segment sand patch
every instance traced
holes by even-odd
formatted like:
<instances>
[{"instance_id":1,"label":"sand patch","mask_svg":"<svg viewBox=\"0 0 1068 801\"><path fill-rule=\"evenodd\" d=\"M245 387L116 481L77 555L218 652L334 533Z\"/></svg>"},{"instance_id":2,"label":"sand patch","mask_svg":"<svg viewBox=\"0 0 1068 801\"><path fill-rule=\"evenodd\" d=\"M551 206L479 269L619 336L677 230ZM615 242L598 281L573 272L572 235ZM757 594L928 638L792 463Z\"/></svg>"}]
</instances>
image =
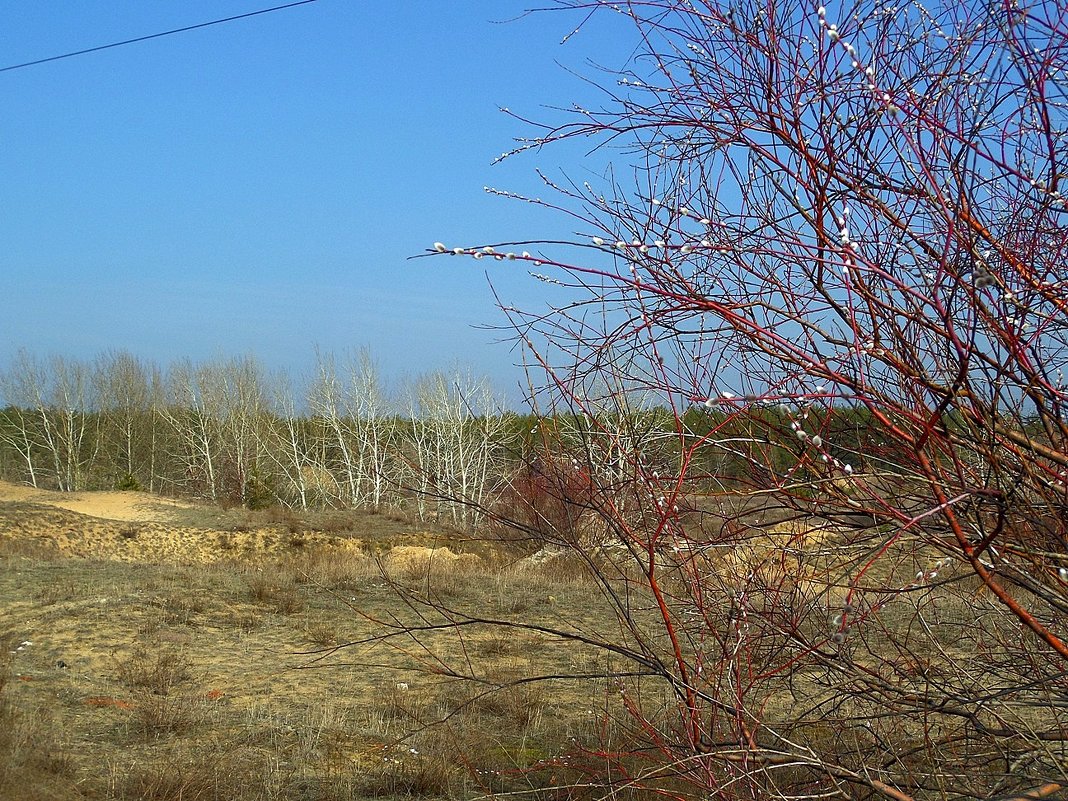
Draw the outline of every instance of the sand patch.
<instances>
[{"instance_id":1,"label":"sand patch","mask_svg":"<svg viewBox=\"0 0 1068 801\"><path fill-rule=\"evenodd\" d=\"M199 508L196 504L136 492L60 493L0 482L0 542L10 554L26 548L43 553L51 552L61 556L125 562L188 563L202 564L230 559L255 559L316 549L359 549L363 543L357 538L317 532L292 533L281 525L235 529L192 525L181 520L180 512Z\"/></svg>"},{"instance_id":2,"label":"sand patch","mask_svg":"<svg viewBox=\"0 0 1068 801\"><path fill-rule=\"evenodd\" d=\"M0 481L0 502L9 501L30 503L55 507L89 516L112 520L135 522L171 522L179 510L195 508L196 504L134 491L112 491L65 493L34 488Z\"/></svg>"},{"instance_id":3,"label":"sand patch","mask_svg":"<svg viewBox=\"0 0 1068 801\"><path fill-rule=\"evenodd\" d=\"M472 554L458 554L446 547L429 547L402 545L395 546L389 551L385 562L388 570L393 574L414 575L425 574L432 570L440 569L455 570L474 570L484 565L482 559Z\"/></svg>"}]
</instances>

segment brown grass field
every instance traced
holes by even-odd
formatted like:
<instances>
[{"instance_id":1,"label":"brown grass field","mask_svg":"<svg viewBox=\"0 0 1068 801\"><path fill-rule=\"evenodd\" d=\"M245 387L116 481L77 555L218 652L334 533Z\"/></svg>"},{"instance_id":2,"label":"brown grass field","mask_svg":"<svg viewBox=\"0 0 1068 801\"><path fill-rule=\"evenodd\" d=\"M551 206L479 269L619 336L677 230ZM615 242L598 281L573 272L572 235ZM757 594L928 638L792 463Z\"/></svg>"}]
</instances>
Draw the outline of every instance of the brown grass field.
<instances>
[{"instance_id":1,"label":"brown grass field","mask_svg":"<svg viewBox=\"0 0 1068 801\"><path fill-rule=\"evenodd\" d=\"M664 681L636 679L628 647L669 660L670 645L645 585L627 579L626 559L597 563L600 586L574 554L542 561L502 542L470 541L388 515L353 512L250 511L184 503L140 493L55 494L0 483L0 801L84 799L170 801L327 801L374 798L574 800L611 797L641 801L666 789L648 720L669 726L678 706ZM921 789L912 798L987 798L997 794L973 788L1036 787L1065 766L1063 741L1038 733L1064 730L1055 684L1032 689L1034 649L973 576L921 542L867 569L852 603L876 597L853 634L835 640L852 566L867 563L873 543L803 520L765 519L761 511L749 537L664 556L666 566L698 573L704 607L682 592L675 615L698 658L718 658L709 638L743 637L752 675L746 701L758 710L767 743L792 743L811 762L784 761L773 779L819 793L830 769L855 775L891 755L896 780L945 782L953 792ZM976 744L961 735L971 719L949 708L960 689L997 700L980 712L1006 730ZM650 772L644 789L597 784L607 753ZM729 688L732 675L709 661L709 694ZM814 645L794 668L788 648L799 636ZM978 773L975 754L1000 754ZM835 755L842 767L825 768L820 754ZM932 698L922 715L914 704Z\"/></svg>"},{"instance_id":2,"label":"brown grass field","mask_svg":"<svg viewBox=\"0 0 1068 801\"><path fill-rule=\"evenodd\" d=\"M298 516L278 511L221 510L134 493L58 494L0 483L0 799L23 799L302 799L306 801L391 796L450 797L521 788L531 780L523 768L559 752L572 738L601 737L595 706L605 693L605 682L522 683L482 696L475 685L445 675L444 661L497 686L540 672L594 672L605 667L603 658L540 636L475 628L465 635L425 636L425 650L408 640L388 639L336 649L386 630L378 621L416 622L418 613L396 590L430 582L442 601L503 618L595 629L611 622L575 572L526 565L384 516L358 513Z\"/></svg>"}]
</instances>

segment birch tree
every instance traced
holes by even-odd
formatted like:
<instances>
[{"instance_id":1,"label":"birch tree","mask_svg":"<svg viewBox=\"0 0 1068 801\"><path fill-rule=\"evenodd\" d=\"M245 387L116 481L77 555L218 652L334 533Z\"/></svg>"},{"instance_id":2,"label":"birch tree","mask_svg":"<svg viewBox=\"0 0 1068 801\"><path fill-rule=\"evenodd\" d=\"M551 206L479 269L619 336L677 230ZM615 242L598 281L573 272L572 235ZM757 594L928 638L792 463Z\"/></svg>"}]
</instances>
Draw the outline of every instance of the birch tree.
<instances>
[{"instance_id":1,"label":"birch tree","mask_svg":"<svg viewBox=\"0 0 1068 801\"><path fill-rule=\"evenodd\" d=\"M408 405L410 420L408 443L411 453L411 487L416 492L419 514L424 518L433 507L436 519L446 521L458 528L473 529L482 518L481 510L503 481L507 420L487 381L458 369L449 374L435 373L418 380L409 390Z\"/></svg>"},{"instance_id":2,"label":"birch tree","mask_svg":"<svg viewBox=\"0 0 1068 801\"><path fill-rule=\"evenodd\" d=\"M309 407L321 421L328 438L327 447L332 456L327 467L336 478L343 495L341 500L346 506L379 508L383 503L392 482L390 477L391 453L396 434L396 422L387 402L376 366L366 349L346 354L340 368L333 354L317 352L317 378L309 394Z\"/></svg>"},{"instance_id":3,"label":"birch tree","mask_svg":"<svg viewBox=\"0 0 1068 801\"><path fill-rule=\"evenodd\" d=\"M79 361L56 356L44 362L24 350L16 354L9 372L6 389L10 402L14 407L5 440L14 446L27 464L31 482L36 486L43 475L49 475L57 490L70 491L85 489L95 465L100 443L99 430L100 418L91 367ZM34 452L41 452L42 464L34 465Z\"/></svg>"},{"instance_id":4,"label":"birch tree","mask_svg":"<svg viewBox=\"0 0 1068 801\"><path fill-rule=\"evenodd\" d=\"M221 420L210 393L206 396L202 391L199 372L188 359L171 365L167 378L167 402L161 409L161 415L173 433L171 452L167 455L181 467L174 478L179 493L211 498L215 502L220 496L218 477L221 442Z\"/></svg>"},{"instance_id":5,"label":"birch tree","mask_svg":"<svg viewBox=\"0 0 1068 801\"><path fill-rule=\"evenodd\" d=\"M0 391L7 405L0 420L0 442L14 450L25 469L25 480L33 487L39 487L42 476L40 461L45 451L45 447L38 430L40 420L36 408L36 394L33 389L35 378L24 371L28 366L23 359L17 359L10 369L0 375Z\"/></svg>"},{"instance_id":6,"label":"birch tree","mask_svg":"<svg viewBox=\"0 0 1068 801\"><path fill-rule=\"evenodd\" d=\"M322 473L322 460L314 458L317 448L313 422L301 416L297 407L296 393L289 375L279 372L273 379L272 425L268 429L269 438L265 450L266 455L285 478L287 485L292 489L297 506L306 511L311 504L320 501L321 488L315 478Z\"/></svg>"},{"instance_id":7,"label":"birch tree","mask_svg":"<svg viewBox=\"0 0 1068 801\"><path fill-rule=\"evenodd\" d=\"M162 399L162 378L158 366L143 361L125 351L104 353L97 361L95 373L103 418L102 447L107 448L106 459L113 482L128 481L152 491L156 485L157 455L155 446L158 438L158 408Z\"/></svg>"}]
</instances>

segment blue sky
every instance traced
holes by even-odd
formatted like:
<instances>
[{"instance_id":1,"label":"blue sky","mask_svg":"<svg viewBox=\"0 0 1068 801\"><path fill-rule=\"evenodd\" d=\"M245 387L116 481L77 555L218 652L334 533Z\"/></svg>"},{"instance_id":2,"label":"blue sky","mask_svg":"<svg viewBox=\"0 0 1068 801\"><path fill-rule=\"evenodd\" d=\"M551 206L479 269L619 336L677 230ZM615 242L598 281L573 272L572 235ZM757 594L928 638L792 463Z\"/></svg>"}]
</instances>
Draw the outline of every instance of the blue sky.
<instances>
[{"instance_id":1,"label":"blue sky","mask_svg":"<svg viewBox=\"0 0 1068 801\"><path fill-rule=\"evenodd\" d=\"M328 350L368 346L390 379L460 364L489 375L509 393L519 379L512 353L479 325L500 323L485 273L509 303L531 307L542 303L545 288L508 263L443 258L408 260L438 240L454 245L568 234L568 222L532 207L485 195L483 185L540 194L535 168L585 179L580 148L549 149L492 167L493 158L531 130L498 110L503 105L534 119L562 120L550 107L597 99L595 89L568 71L597 76L589 60L618 65L626 58L611 30L596 26L560 45L578 19L570 13L521 14L529 4L510 0L411 2L320 0L309 5L155 40L0 74L4 113L0 117L0 341L9 354L18 348L88 359L107 349L123 349L165 365L173 360L253 353L268 366L298 373L311 368L316 345ZM0 2L0 67L269 7L281 0L22 0Z\"/></svg>"}]
</instances>

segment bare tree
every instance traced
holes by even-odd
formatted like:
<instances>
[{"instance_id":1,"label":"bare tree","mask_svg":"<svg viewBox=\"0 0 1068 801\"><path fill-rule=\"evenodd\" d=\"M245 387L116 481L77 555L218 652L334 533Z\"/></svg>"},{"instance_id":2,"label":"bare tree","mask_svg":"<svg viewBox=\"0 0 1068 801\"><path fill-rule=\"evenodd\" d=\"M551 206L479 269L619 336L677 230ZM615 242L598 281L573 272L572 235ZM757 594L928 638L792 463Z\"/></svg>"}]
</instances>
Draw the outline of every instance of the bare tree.
<instances>
[{"instance_id":1,"label":"bare tree","mask_svg":"<svg viewBox=\"0 0 1068 801\"><path fill-rule=\"evenodd\" d=\"M1051 797L1068 789L1068 537L1065 253L1068 31L1063 4L849 3L832 7L755 2L561 0L557 5L581 12L575 42L621 19L632 24L636 54L605 90L604 106L542 130L520 150L576 139L629 154L597 185L548 180L551 199L538 202L564 212L580 228L575 241L433 249L440 253L517 259L569 292L570 302L528 312L506 310L531 359L547 375L540 405L597 420L594 385L641 387L669 412L673 467L653 466L621 432L600 425L598 437L567 441L549 432L548 452L570 452L573 471L587 486L580 503L601 518L619 545L609 556L577 549L619 617L619 633L596 641L633 668L617 673L618 713L633 722L631 744L580 744L572 762L576 788L594 783L605 794L642 788L680 798L928 798ZM614 502L620 488L599 470L607 437L627 461L633 514ZM731 469L730 480L702 469L710 452ZM671 703L647 704L651 684L667 690Z\"/></svg>"},{"instance_id":2,"label":"bare tree","mask_svg":"<svg viewBox=\"0 0 1068 801\"><path fill-rule=\"evenodd\" d=\"M349 506L378 508L385 502L390 485L397 483L390 476L390 463L396 431L395 418L384 392L376 365L366 349L346 352L340 370L333 354L317 353L318 377L310 392L309 404L314 413L321 419L329 435L328 444L333 456L328 467L338 478L338 485L344 488L343 502Z\"/></svg>"},{"instance_id":3,"label":"bare tree","mask_svg":"<svg viewBox=\"0 0 1068 801\"><path fill-rule=\"evenodd\" d=\"M407 434L411 473L406 483L416 492L419 515L426 518L432 508L436 519L462 529L471 529L482 519L482 507L487 505L503 475L502 452L504 444L505 419L499 401L495 398L487 381L458 369L449 374L437 373L424 377L409 388L408 405L410 421Z\"/></svg>"},{"instance_id":4,"label":"bare tree","mask_svg":"<svg viewBox=\"0 0 1068 801\"><path fill-rule=\"evenodd\" d=\"M15 451L24 467L25 480L36 489L43 476L39 464L44 448L37 426L39 419L36 407L36 393L34 389L39 380L35 371L26 371L34 366L20 353L9 370L0 376L0 389L7 405L0 426L0 441Z\"/></svg>"},{"instance_id":5,"label":"bare tree","mask_svg":"<svg viewBox=\"0 0 1068 801\"><path fill-rule=\"evenodd\" d=\"M268 411L262 368L254 358L244 357L195 366L187 360L173 365L169 373L169 403L161 412L175 434L175 450L171 457L183 466L181 482L185 492L231 503L244 503L255 482L263 479L259 472L269 426Z\"/></svg>"},{"instance_id":6,"label":"bare tree","mask_svg":"<svg viewBox=\"0 0 1068 801\"><path fill-rule=\"evenodd\" d=\"M295 392L288 374L279 373L273 379L273 407L275 423L269 430L269 440L265 446L265 454L285 477L296 497L296 502L300 509L307 510L315 494L314 483L316 464L314 457L315 449L310 427L298 412Z\"/></svg>"},{"instance_id":7,"label":"bare tree","mask_svg":"<svg viewBox=\"0 0 1068 801\"><path fill-rule=\"evenodd\" d=\"M112 473L109 483L143 487L151 491L155 489L157 426L157 410L161 400L162 380L158 366L143 361L125 351L109 351L98 358L94 372L102 415L102 448L106 449L107 470Z\"/></svg>"},{"instance_id":8,"label":"bare tree","mask_svg":"<svg viewBox=\"0 0 1068 801\"><path fill-rule=\"evenodd\" d=\"M56 356L44 363L24 350L16 353L5 381L4 392L10 406L5 425L4 441L14 447L26 464L30 482L35 486L47 474L56 488L65 492L87 489L100 447L98 402L92 368L81 362Z\"/></svg>"}]
</instances>

